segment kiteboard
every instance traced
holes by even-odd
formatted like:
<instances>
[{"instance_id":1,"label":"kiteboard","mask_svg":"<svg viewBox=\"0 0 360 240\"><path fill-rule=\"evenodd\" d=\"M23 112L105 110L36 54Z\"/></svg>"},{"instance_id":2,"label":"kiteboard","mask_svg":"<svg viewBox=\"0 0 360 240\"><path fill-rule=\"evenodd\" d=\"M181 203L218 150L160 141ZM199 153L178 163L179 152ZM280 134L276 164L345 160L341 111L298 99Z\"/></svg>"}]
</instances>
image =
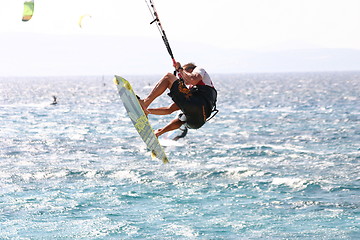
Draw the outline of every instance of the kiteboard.
<instances>
[{"instance_id":1,"label":"kiteboard","mask_svg":"<svg viewBox=\"0 0 360 240\"><path fill-rule=\"evenodd\" d=\"M132 88L131 84L125 79L119 76L115 75L114 79L114 83L116 84L119 94L127 113L140 136L145 143L147 147L151 152L152 157L155 157L163 161L163 163L168 163L168 159L164 151L162 146L160 144L158 139L155 135L146 115L145 114L139 102L137 97Z\"/></svg>"}]
</instances>

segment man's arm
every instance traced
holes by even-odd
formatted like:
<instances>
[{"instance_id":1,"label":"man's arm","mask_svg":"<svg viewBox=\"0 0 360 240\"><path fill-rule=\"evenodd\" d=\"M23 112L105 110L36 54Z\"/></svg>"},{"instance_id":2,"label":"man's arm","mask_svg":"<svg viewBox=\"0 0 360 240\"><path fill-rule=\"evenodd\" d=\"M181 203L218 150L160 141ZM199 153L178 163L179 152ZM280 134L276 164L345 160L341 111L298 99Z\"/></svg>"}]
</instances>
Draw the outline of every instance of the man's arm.
<instances>
[{"instance_id":1,"label":"man's arm","mask_svg":"<svg viewBox=\"0 0 360 240\"><path fill-rule=\"evenodd\" d=\"M197 72L193 73L188 72L181 68L180 67L179 71L182 77L187 85L195 85L202 80L202 78L201 74Z\"/></svg>"}]
</instances>

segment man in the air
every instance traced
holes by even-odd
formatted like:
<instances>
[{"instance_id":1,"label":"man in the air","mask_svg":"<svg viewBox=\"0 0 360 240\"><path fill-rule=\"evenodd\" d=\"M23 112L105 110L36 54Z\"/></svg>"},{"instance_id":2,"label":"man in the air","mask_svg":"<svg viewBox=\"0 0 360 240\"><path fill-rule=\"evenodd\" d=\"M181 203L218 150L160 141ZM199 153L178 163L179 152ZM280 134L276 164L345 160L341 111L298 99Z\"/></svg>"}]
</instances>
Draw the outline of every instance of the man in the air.
<instances>
[{"instance_id":1,"label":"man in the air","mask_svg":"<svg viewBox=\"0 0 360 240\"><path fill-rule=\"evenodd\" d=\"M194 63L189 63L181 67L181 65L178 61L174 66L181 76L180 80L171 72L162 77L147 97L139 101L146 114L165 115L173 113L174 111L181 110L182 112L178 117L174 119L164 127L156 130L154 134L158 137L164 133L170 131L177 129L185 123L187 128L197 129L203 126L213 111L217 111L216 106L217 92L208 73L203 68L197 67ZM159 96L164 93L166 89L170 90L169 96L171 97L174 103L167 107L155 108L149 108L150 104Z\"/></svg>"}]
</instances>

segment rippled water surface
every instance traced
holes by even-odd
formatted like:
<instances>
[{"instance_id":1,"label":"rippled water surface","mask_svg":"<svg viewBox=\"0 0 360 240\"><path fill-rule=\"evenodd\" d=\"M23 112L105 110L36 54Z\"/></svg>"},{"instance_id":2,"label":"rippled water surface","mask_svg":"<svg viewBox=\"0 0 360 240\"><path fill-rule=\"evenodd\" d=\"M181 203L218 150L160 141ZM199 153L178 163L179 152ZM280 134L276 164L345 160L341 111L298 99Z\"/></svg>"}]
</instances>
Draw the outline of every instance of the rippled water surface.
<instances>
[{"instance_id":1,"label":"rippled water surface","mask_svg":"<svg viewBox=\"0 0 360 240\"><path fill-rule=\"evenodd\" d=\"M102 77L0 78L0 239L360 239L360 73L352 72L327 73L212 75L218 90L218 115L199 130L190 130L186 138L174 143L169 134L160 139L171 162L165 165L151 157L129 120L110 76ZM126 76L140 96L145 96L159 76ZM160 127L176 115L168 116L148 116L154 128ZM171 101L166 95L154 102L155 106L169 105ZM58 105L50 105L54 94L57 98Z\"/></svg>"}]
</instances>

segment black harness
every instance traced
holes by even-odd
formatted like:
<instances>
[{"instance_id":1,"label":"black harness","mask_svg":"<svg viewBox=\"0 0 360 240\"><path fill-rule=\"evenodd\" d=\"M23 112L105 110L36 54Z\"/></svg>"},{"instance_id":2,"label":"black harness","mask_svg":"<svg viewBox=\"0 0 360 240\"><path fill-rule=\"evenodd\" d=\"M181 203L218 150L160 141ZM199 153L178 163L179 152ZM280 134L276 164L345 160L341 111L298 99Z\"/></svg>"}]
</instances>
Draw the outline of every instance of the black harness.
<instances>
[{"instance_id":1,"label":"black harness","mask_svg":"<svg viewBox=\"0 0 360 240\"><path fill-rule=\"evenodd\" d=\"M207 112L209 112L209 113L206 120L207 121L211 120L219 111L216 107L217 97L217 92L215 88L205 85L196 85L191 88L191 92L196 95L201 95L206 102Z\"/></svg>"}]
</instances>

